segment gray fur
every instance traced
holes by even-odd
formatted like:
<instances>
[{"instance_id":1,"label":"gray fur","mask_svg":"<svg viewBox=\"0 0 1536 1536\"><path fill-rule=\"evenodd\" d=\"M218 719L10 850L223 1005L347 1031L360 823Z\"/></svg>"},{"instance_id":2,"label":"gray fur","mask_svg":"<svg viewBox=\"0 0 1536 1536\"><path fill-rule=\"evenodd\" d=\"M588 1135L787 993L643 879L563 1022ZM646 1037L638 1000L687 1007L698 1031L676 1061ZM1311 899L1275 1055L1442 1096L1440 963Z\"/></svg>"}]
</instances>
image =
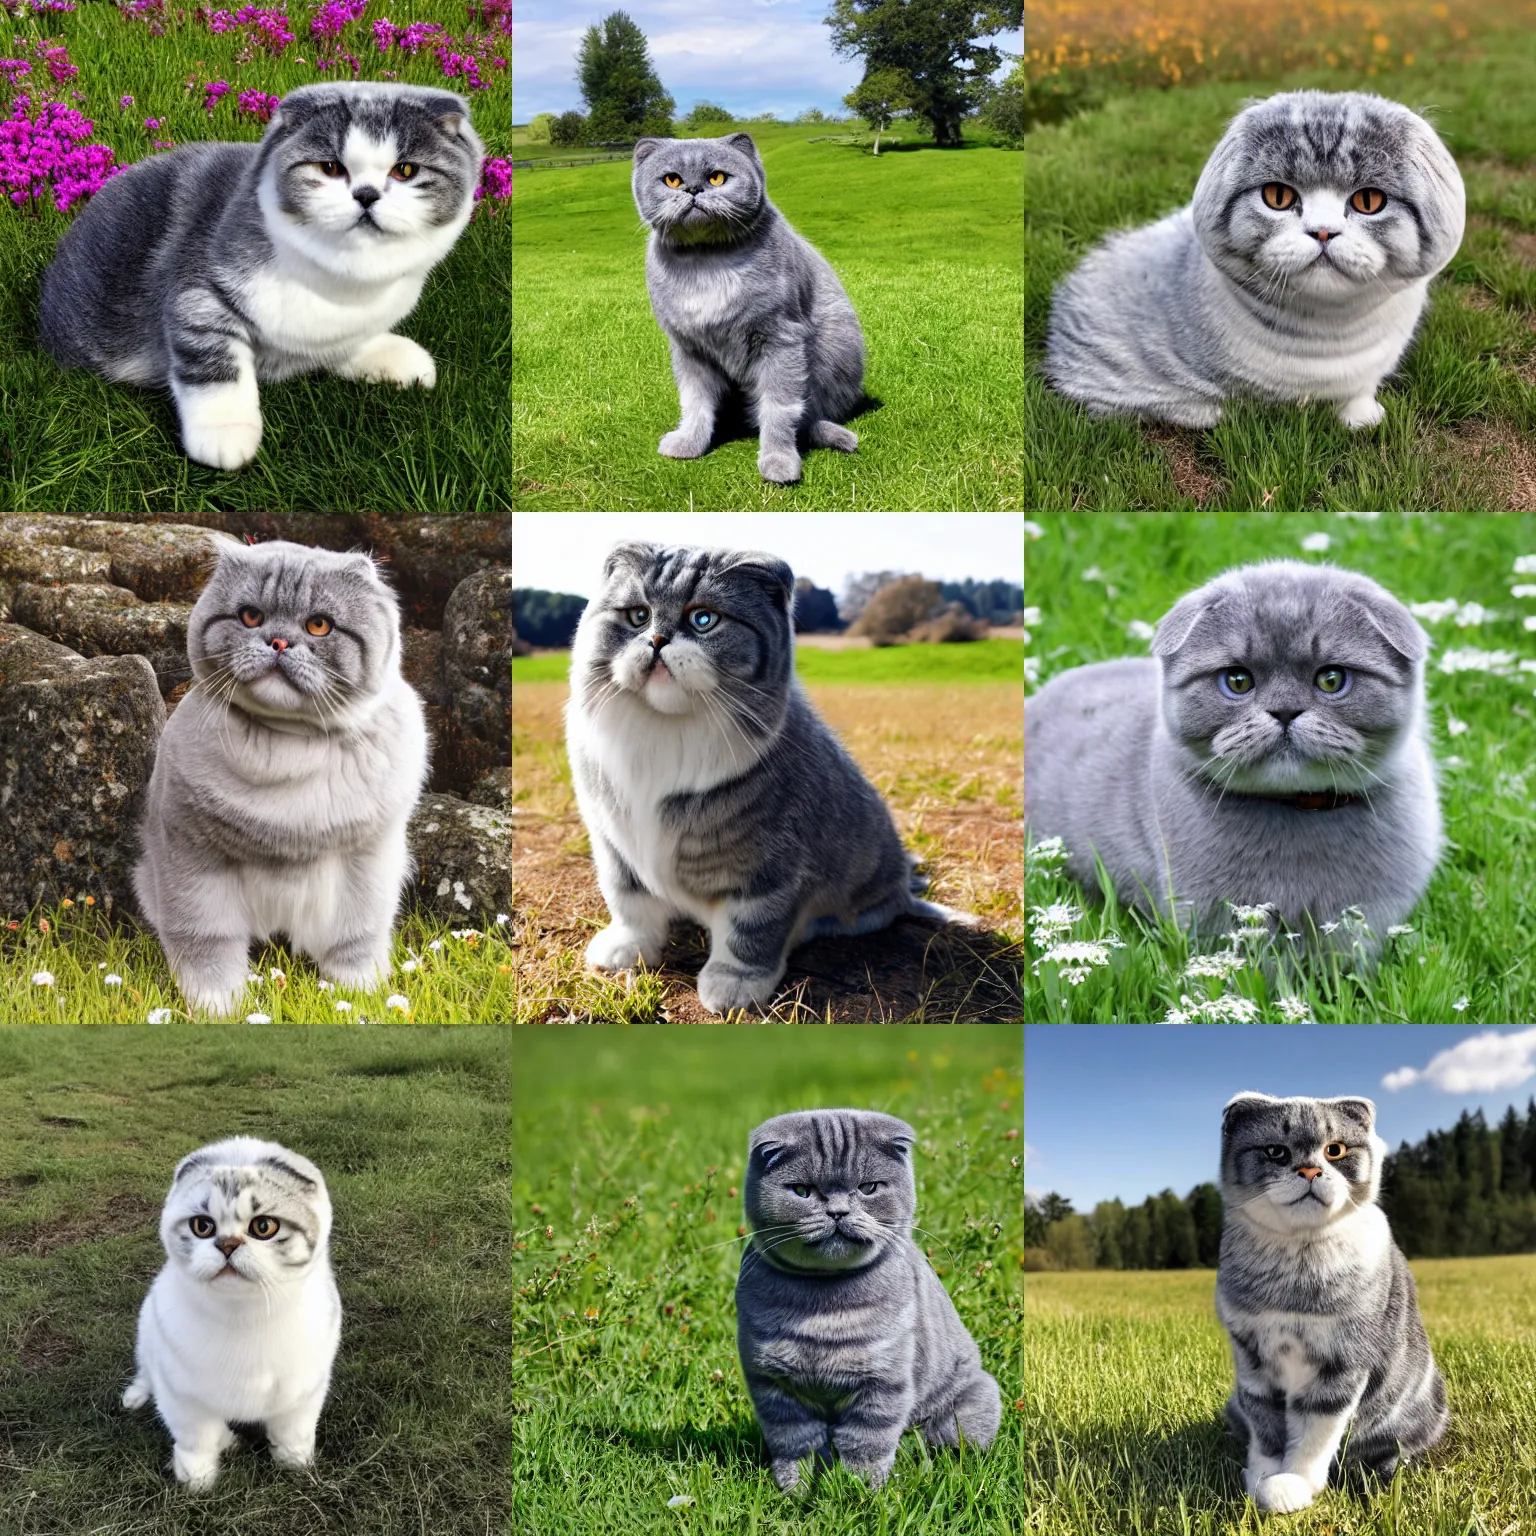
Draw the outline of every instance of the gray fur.
<instances>
[{"instance_id":1,"label":"gray fur","mask_svg":"<svg viewBox=\"0 0 1536 1536\"><path fill-rule=\"evenodd\" d=\"M1420 1454L1438 1442L1449 1423L1445 1391L1418 1311L1413 1277L1377 1202L1386 1143L1375 1134L1375 1105L1366 1098L1281 1098L1242 1092L1225 1105L1220 1169L1224 1216L1216 1295L1217 1311L1231 1341L1236 1377L1226 1416L1246 1451L1245 1486L1261 1508L1285 1512L1303 1508L1348 1464L1390 1477L1401 1458Z\"/></svg>"},{"instance_id":2,"label":"gray fur","mask_svg":"<svg viewBox=\"0 0 1536 1536\"><path fill-rule=\"evenodd\" d=\"M1315 928L1357 905L1379 944L1388 926L1403 920L1424 891L1438 857L1441 830L1422 684L1428 637L1397 598L1363 575L1326 565L1273 560L1231 570L1181 599L1159 623L1150 659L1124 659L1068 670L1025 701L1025 818L1032 841L1059 835L1071 854L1067 871L1094 890L1097 850L1121 900L1215 932L1230 927L1227 903L1274 905L1279 921L1315 942ZM1256 682L1246 697L1227 698L1217 680L1234 666L1248 670ZM1322 695L1314 679L1329 665L1346 668L1351 682L1339 698ZM1306 806L1332 794L1332 808Z\"/></svg>"},{"instance_id":3,"label":"gray fur","mask_svg":"<svg viewBox=\"0 0 1536 1536\"><path fill-rule=\"evenodd\" d=\"M87 367L111 380L174 391L188 456L218 468L236 468L254 457L262 426L255 385L320 368L351 377L433 385L436 369L425 350L390 330L414 308L429 269L446 255L470 216L482 155L464 98L447 91L374 81L303 86L282 99L259 143L196 143L145 160L107 182L69 227L42 284L40 340L62 365ZM390 165L416 167L405 181L391 174Z\"/></svg>"},{"instance_id":4,"label":"gray fur","mask_svg":"<svg viewBox=\"0 0 1536 1536\"><path fill-rule=\"evenodd\" d=\"M187 650L196 682L166 724L148 790L134 888L188 1002L220 1016L233 1011L245 986L249 945L281 931L333 981L371 988L389 974L391 929L410 863L404 830L426 774L427 748L422 706L399 672L400 642L396 601L366 554L337 554L280 541L249 547L220 540L218 563L191 613ZM331 633L316 637L305 628L310 618L329 618ZM259 614L261 623L247 627L241 609Z\"/></svg>"},{"instance_id":5,"label":"gray fur","mask_svg":"<svg viewBox=\"0 0 1536 1536\"><path fill-rule=\"evenodd\" d=\"M653 311L669 340L681 407L680 426L660 439L659 453L673 458L697 458L709 449L719 410L732 390L738 392L760 434L759 471L768 480L785 483L800 479L802 446L855 450L857 437L841 424L863 401L864 344L857 317L830 264L788 224L767 197L764 168L750 134L742 132L711 139L641 139L635 147L632 186L638 209L651 230L645 267ZM717 188L708 179L717 171L728 178ZM667 187L667 176L679 178L680 187Z\"/></svg>"},{"instance_id":6,"label":"gray fur","mask_svg":"<svg viewBox=\"0 0 1536 1536\"><path fill-rule=\"evenodd\" d=\"M988 1450L1002 1417L999 1390L938 1277L910 1235L917 1204L911 1156L917 1133L893 1115L839 1108L782 1114L760 1124L749 1137L743 1204L750 1235L737 1282L738 1351L777 1485L786 1492L802 1490L799 1462L813 1455L820 1464L836 1456L875 1487L887 1480L904 1432L918 1426L930 1444Z\"/></svg>"},{"instance_id":7,"label":"gray fur","mask_svg":"<svg viewBox=\"0 0 1536 1536\"><path fill-rule=\"evenodd\" d=\"M605 971L660 964L671 920L692 918L710 929L711 955L698 979L699 1000L712 1012L765 1008L784 974L788 951L808 937L875 932L902 916L949 918L957 915L917 897L922 887L881 797L812 709L794 676L791 610L794 581L789 565L769 554L633 543L616 545L605 563L602 587L582 615L573 649L566 737L573 782L612 922L587 948L587 963ZM694 631L695 615L713 615L706 632Z\"/></svg>"},{"instance_id":8,"label":"gray fur","mask_svg":"<svg viewBox=\"0 0 1536 1536\"><path fill-rule=\"evenodd\" d=\"M1109 235L1056 290L1045 371L1054 387L1098 416L1132 415L1203 428L1216 424L1223 399L1244 395L1284 402L1329 401L1348 427L1374 426L1384 414L1374 392L1407 350L1425 306L1430 278L1448 264L1461 242L1465 219L1465 192L1455 161L1427 121L1397 103L1360 92L1286 92L1249 106L1233 120L1199 178L1192 204L1140 229ZM1265 205L1262 189L1272 182L1292 190L1296 200L1282 212ZM1349 200L1365 188L1385 193L1386 203L1374 214L1357 212Z\"/></svg>"}]
</instances>

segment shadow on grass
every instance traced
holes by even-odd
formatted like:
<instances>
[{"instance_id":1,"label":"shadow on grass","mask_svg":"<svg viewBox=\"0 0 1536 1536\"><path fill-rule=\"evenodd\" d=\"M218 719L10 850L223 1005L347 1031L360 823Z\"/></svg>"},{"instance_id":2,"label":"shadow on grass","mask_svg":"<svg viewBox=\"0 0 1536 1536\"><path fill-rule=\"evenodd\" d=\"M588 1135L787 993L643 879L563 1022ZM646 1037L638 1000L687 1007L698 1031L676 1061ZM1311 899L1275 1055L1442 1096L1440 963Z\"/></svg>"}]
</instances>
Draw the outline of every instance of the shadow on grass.
<instances>
[{"instance_id":1,"label":"shadow on grass","mask_svg":"<svg viewBox=\"0 0 1536 1536\"><path fill-rule=\"evenodd\" d=\"M717 415L714 432L706 453L732 442L742 440L757 441L759 434L758 428L749 418L745 397L734 387L722 404ZM843 420L849 423L884 407L884 400L865 394L855 410ZM814 451L809 444L806 431L802 430L798 435L798 448L802 455Z\"/></svg>"},{"instance_id":2,"label":"shadow on grass","mask_svg":"<svg viewBox=\"0 0 1536 1536\"><path fill-rule=\"evenodd\" d=\"M689 1426L668 1430L649 1430L624 1427L602 1431L602 1438L610 1444L626 1444L645 1455L686 1463L708 1461L732 1471L757 1470L766 1466L761 1437L754 1420L744 1419L733 1425L702 1429Z\"/></svg>"}]
</instances>

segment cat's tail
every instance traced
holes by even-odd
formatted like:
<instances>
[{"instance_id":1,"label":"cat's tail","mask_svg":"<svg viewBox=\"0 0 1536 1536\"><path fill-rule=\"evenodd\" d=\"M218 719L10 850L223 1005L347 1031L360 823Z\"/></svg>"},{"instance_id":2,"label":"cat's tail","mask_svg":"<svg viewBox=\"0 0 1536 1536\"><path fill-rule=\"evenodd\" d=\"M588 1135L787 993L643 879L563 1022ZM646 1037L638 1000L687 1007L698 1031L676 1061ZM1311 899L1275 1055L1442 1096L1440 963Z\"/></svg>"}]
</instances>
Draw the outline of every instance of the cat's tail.
<instances>
[{"instance_id":1,"label":"cat's tail","mask_svg":"<svg viewBox=\"0 0 1536 1536\"><path fill-rule=\"evenodd\" d=\"M150 1386L144 1374L141 1370L123 1394L122 1405L126 1409L135 1410L144 1406L150 1402L152 1394Z\"/></svg>"},{"instance_id":2,"label":"cat's tail","mask_svg":"<svg viewBox=\"0 0 1536 1536\"><path fill-rule=\"evenodd\" d=\"M976 928L980 926L980 919L971 914L923 899L922 895L928 888L929 882L927 876L918 869L916 857L909 854L912 866L910 874L905 915L931 919L946 923L953 922L967 927Z\"/></svg>"}]
</instances>

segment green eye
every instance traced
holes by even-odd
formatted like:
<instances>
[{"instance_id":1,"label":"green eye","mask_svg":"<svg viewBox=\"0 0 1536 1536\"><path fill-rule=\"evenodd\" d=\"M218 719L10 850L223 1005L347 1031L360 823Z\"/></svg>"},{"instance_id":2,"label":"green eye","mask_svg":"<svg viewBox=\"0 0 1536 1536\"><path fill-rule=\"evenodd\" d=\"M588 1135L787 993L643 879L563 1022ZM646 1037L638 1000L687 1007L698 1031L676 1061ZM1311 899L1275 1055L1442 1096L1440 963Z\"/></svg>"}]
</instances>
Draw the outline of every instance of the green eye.
<instances>
[{"instance_id":1,"label":"green eye","mask_svg":"<svg viewBox=\"0 0 1536 1536\"><path fill-rule=\"evenodd\" d=\"M633 628L642 628L649 622L650 610L644 606L636 606L625 611L625 618Z\"/></svg>"},{"instance_id":2,"label":"green eye","mask_svg":"<svg viewBox=\"0 0 1536 1536\"><path fill-rule=\"evenodd\" d=\"M1249 670L1241 668L1229 668L1219 674L1219 685L1224 693L1230 697L1239 697L1249 694L1255 686L1253 674Z\"/></svg>"},{"instance_id":3,"label":"green eye","mask_svg":"<svg viewBox=\"0 0 1536 1536\"><path fill-rule=\"evenodd\" d=\"M809 1197L810 1191L810 1186L803 1184L796 1184L791 1187L793 1193L798 1197L803 1199Z\"/></svg>"},{"instance_id":4,"label":"green eye","mask_svg":"<svg viewBox=\"0 0 1536 1536\"><path fill-rule=\"evenodd\" d=\"M1317 673L1314 681L1317 688L1326 694L1336 696L1347 691L1350 679L1346 669L1338 667L1325 667Z\"/></svg>"}]
</instances>

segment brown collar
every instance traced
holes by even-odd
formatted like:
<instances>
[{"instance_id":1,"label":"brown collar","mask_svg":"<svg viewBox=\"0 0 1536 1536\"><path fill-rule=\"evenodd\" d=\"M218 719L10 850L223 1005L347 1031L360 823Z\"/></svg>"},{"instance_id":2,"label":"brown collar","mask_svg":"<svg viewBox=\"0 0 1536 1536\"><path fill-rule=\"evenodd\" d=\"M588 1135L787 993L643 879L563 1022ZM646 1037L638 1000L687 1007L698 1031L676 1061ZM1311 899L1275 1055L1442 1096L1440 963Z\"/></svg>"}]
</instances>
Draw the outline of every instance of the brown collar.
<instances>
[{"instance_id":1,"label":"brown collar","mask_svg":"<svg viewBox=\"0 0 1536 1536\"><path fill-rule=\"evenodd\" d=\"M1358 796L1351 794L1342 794L1330 789L1326 790L1301 792L1291 795L1235 794L1235 798L1267 801L1302 811L1332 811L1354 803Z\"/></svg>"}]
</instances>

